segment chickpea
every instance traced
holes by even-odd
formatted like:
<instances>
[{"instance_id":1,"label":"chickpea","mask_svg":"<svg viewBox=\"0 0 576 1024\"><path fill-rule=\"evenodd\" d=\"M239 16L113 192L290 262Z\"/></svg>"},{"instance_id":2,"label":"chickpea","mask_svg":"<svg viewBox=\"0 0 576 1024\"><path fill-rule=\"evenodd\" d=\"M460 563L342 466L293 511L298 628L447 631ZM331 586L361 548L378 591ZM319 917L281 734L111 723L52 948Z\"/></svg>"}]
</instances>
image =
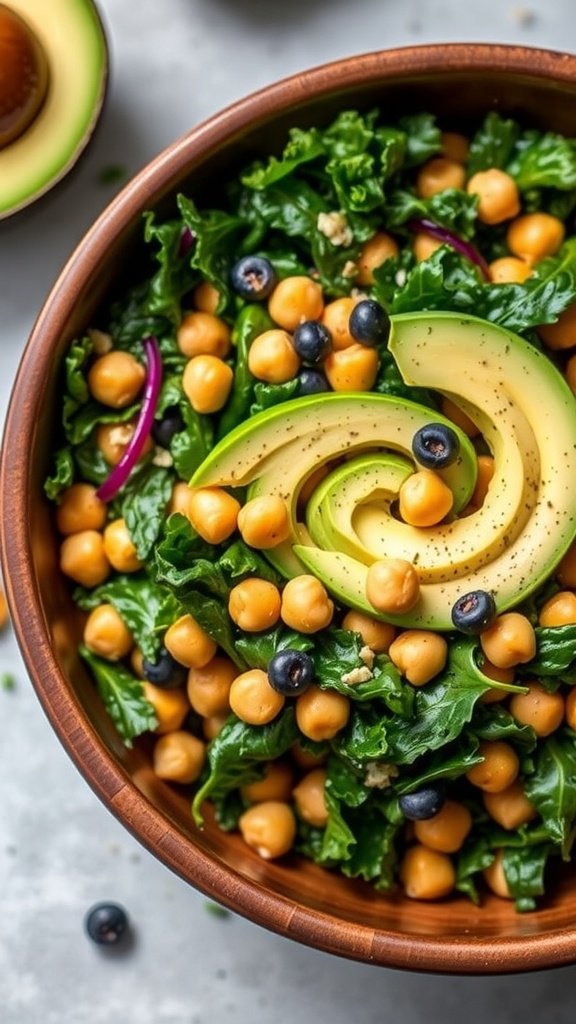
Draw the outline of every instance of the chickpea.
<instances>
[{"instance_id":1,"label":"chickpea","mask_svg":"<svg viewBox=\"0 0 576 1024\"><path fill-rule=\"evenodd\" d=\"M536 639L533 627L527 617L515 612L508 612L498 616L490 626L480 634L480 641L482 649L487 659L499 668L510 668L520 664L528 662L534 658L536 653Z\"/></svg>"},{"instance_id":2,"label":"chickpea","mask_svg":"<svg viewBox=\"0 0 576 1024\"><path fill-rule=\"evenodd\" d=\"M128 445L132 438L137 421L133 419L125 423L101 424L96 428L95 435L96 445L109 465L114 466L120 462ZM142 456L153 450L153 439L149 436L146 440L142 449Z\"/></svg>"},{"instance_id":3,"label":"chickpea","mask_svg":"<svg viewBox=\"0 0 576 1024\"><path fill-rule=\"evenodd\" d=\"M325 827L328 821L329 813L325 798L326 768L316 768L303 777L293 791L293 797L299 817L312 826L319 828Z\"/></svg>"},{"instance_id":4,"label":"chickpea","mask_svg":"<svg viewBox=\"0 0 576 1024\"><path fill-rule=\"evenodd\" d=\"M145 674L143 668L143 655L140 649L135 646L132 650L130 657L130 663L133 673L140 679L145 679Z\"/></svg>"},{"instance_id":5,"label":"chickpea","mask_svg":"<svg viewBox=\"0 0 576 1024\"><path fill-rule=\"evenodd\" d=\"M216 487L206 487L191 491L188 506L188 517L197 533L205 540L212 544L219 544L230 537L235 530L240 509L240 503L231 495L223 489Z\"/></svg>"},{"instance_id":6,"label":"chickpea","mask_svg":"<svg viewBox=\"0 0 576 1024\"><path fill-rule=\"evenodd\" d=\"M60 568L64 574L83 586L91 588L103 583L107 578L111 570L110 563L105 553L102 534L93 530L85 530L73 534L64 540L60 549Z\"/></svg>"},{"instance_id":7,"label":"chickpea","mask_svg":"<svg viewBox=\"0 0 576 1024\"><path fill-rule=\"evenodd\" d=\"M216 653L217 645L201 627L190 614L185 614L175 621L169 628L164 636L164 645L171 655L181 664L189 668L201 668L208 664Z\"/></svg>"},{"instance_id":8,"label":"chickpea","mask_svg":"<svg viewBox=\"0 0 576 1024\"><path fill-rule=\"evenodd\" d=\"M513 898L508 885L504 871L503 862L504 850L498 850L491 865L487 868L483 870L483 877L487 884L494 894L502 898L512 899Z\"/></svg>"},{"instance_id":9,"label":"chickpea","mask_svg":"<svg viewBox=\"0 0 576 1024\"><path fill-rule=\"evenodd\" d=\"M206 752L204 742L188 732L176 730L160 737L155 744L153 752L153 766L155 774L163 779L184 784L192 783L200 777L205 760Z\"/></svg>"},{"instance_id":10,"label":"chickpea","mask_svg":"<svg viewBox=\"0 0 576 1024\"><path fill-rule=\"evenodd\" d=\"M106 504L97 497L95 486L85 483L77 483L72 485L63 492L56 513L56 523L60 533L67 535L87 530L101 530L106 521L107 511Z\"/></svg>"},{"instance_id":11,"label":"chickpea","mask_svg":"<svg viewBox=\"0 0 576 1024\"><path fill-rule=\"evenodd\" d=\"M250 347L248 355L248 367L253 376L268 383L279 384L293 379L297 374L300 367L300 359L294 347L290 336L287 331L279 329L272 329L264 332L256 337Z\"/></svg>"},{"instance_id":12,"label":"chickpea","mask_svg":"<svg viewBox=\"0 0 576 1024\"><path fill-rule=\"evenodd\" d=\"M469 194L476 194L479 198L477 210L478 219L486 224L493 225L517 216L521 207L519 194L514 178L496 167L475 173L469 180L466 187Z\"/></svg>"},{"instance_id":13,"label":"chickpea","mask_svg":"<svg viewBox=\"0 0 576 1024\"><path fill-rule=\"evenodd\" d=\"M556 576L562 586L570 588L576 588L576 542L574 542L563 557L556 570Z\"/></svg>"},{"instance_id":14,"label":"chickpea","mask_svg":"<svg viewBox=\"0 0 576 1024\"><path fill-rule=\"evenodd\" d=\"M286 803L278 801L266 801L256 804L249 808L239 819L239 829L246 844L253 849L264 859L273 859L284 855L292 848L296 835L296 822L294 814L290 806Z\"/></svg>"},{"instance_id":15,"label":"chickpea","mask_svg":"<svg viewBox=\"0 0 576 1024\"><path fill-rule=\"evenodd\" d=\"M413 236L412 245L413 252L417 262L422 262L430 258L443 244L440 240L424 232L418 232Z\"/></svg>"},{"instance_id":16,"label":"chickpea","mask_svg":"<svg viewBox=\"0 0 576 1024\"><path fill-rule=\"evenodd\" d=\"M409 611L418 602L420 591L420 586L417 572L413 564L403 559L395 558L388 558L377 561L369 567L366 578L366 596L371 605L378 611L389 614L402 615Z\"/></svg>"},{"instance_id":17,"label":"chickpea","mask_svg":"<svg viewBox=\"0 0 576 1024\"><path fill-rule=\"evenodd\" d=\"M386 260L398 256L399 248L394 238L386 232L378 232L362 245L358 261L359 272L357 276L357 283L362 286L368 286L374 283L374 270L381 266Z\"/></svg>"},{"instance_id":18,"label":"chickpea","mask_svg":"<svg viewBox=\"0 0 576 1024\"><path fill-rule=\"evenodd\" d=\"M406 894L409 898L422 900L436 900L448 895L453 890L456 877L453 865L449 857L445 854L421 845L415 845L408 849L400 865L400 879Z\"/></svg>"},{"instance_id":19,"label":"chickpea","mask_svg":"<svg viewBox=\"0 0 576 1024\"><path fill-rule=\"evenodd\" d=\"M277 623L280 616L282 600L278 589L273 583L253 576L244 580L231 589L229 596L228 608L231 619L243 630L249 632L258 632L271 628Z\"/></svg>"},{"instance_id":20,"label":"chickpea","mask_svg":"<svg viewBox=\"0 0 576 1024\"><path fill-rule=\"evenodd\" d=\"M525 795L522 782L517 779L503 791L492 793L487 792L483 793L483 803L489 815L503 828L507 830L514 830L534 819L537 815L537 810Z\"/></svg>"},{"instance_id":21,"label":"chickpea","mask_svg":"<svg viewBox=\"0 0 576 1024\"><path fill-rule=\"evenodd\" d=\"M514 682L515 673L513 668L501 668L484 659L481 669L482 673L492 680L509 684ZM487 704L501 701L508 697L508 692L495 688L490 688L481 696L480 701Z\"/></svg>"},{"instance_id":22,"label":"chickpea","mask_svg":"<svg viewBox=\"0 0 576 1024\"><path fill-rule=\"evenodd\" d=\"M153 706L158 722L154 732L159 735L179 730L190 709L186 696L181 689L166 690L155 686L147 680L143 680L142 684L145 697Z\"/></svg>"},{"instance_id":23,"label":"chickpea","mask_svg":"<svg viewBox=\"0 0 576 1024\"><path fill-rule=\"evenodd\" d=\"M453 853L458 851L462 846L472 827L472 815L466 806L453 800L447 800L439 812L429 819L413 822L415 838L426 847L444 853Z\"/></svg>"},{"instance_id":24,"label":"chickpea","mask_svg":"<svg viewBox=\"0 0 576 1024\"><path fill-rule=\"evenodd\" d=\"M268 312L273 321L286 331L293 331L303 321L321 319L324 303L321 285L306 276L291 276L279 281L272 293L268 302Z\"/></svg>"},{"instance_id":25,"label":"chickpea","mask_svg":"<svg viewBox=\"0 0 576 1024\"><path fill-rule=\"evenodd\" d=\"M277 716L284 706L286 698L271 687L266 672L260 669L250 669L236 677L232 683L229 694L230 705L233 712L243 721L251 725L263 725L269 723Z\"/></svg>"},{"instance_id":26,"label":"chickpea","mask_svg":"<svg viewBox=\"0 0 576 1024\"><path fill-rule=\"evenodd\" d=\"M230 329L226 323L211 312L203 311L195 311L186 314L183 318L177 332L177 345L182 354L189 358L200 355L211 355L222 359L226 357L230 350Z\"/></svg>"},{"instance_id":27,"label":"chickpea","mask_svg":"<svg viewBox=\"0 0 576 1024\"><path fill-rule=\"evenodd\" d=\"M477 437L480 433L479 427L451 400L447 398L443 398L441 404L441 410L443 414L461 429L471 438Z\"/></svg>"},{"instance_id":28,"label":"chickpea","mask_svg":"<svg viewBox=\"0 0 576 1024\"><path fill-rule=\"evenodd\" d=\"M540 610L539 617L539 625L543 627L556 627L576 623L576 595L573 591L566 590L557 593L547 600Z\"/></svg>"},{"instance_id":29,"label":"chickpea","mask_svg":"<svg viewBox=\"0 0 576 1024\"><path fill-rule=\"evenodd\" d=\"M427 199L447 189L462 189L466 181L466 172L461 163L449 159L443 156L439 156L428 160L419 170L416 181L416 192L419 197Z\"/></svg>"},{"instance_id":30,"label":"chickpea","mask_svg":"<svg viewBox=\"0 0 576 1024\"><path fill-rule=\"evenodd\" d=\"M508 256L499 258L489 264L490 281L498 284L507 283L522 283L532 274L532 268L527 262L517 257Z\"/></svg>"},{"instance_id":31,"label":"chickpea","mask_svg":"<svg viewBox=\"0 0 576 1024\"><path fill-rule=\"evenodd\" d=\"M576 345L576 304L573 304L561 313L555 323L545 324L538 327L538 333L548 348L554 351L560 351L572 348Z\"/></svg>"},{"instance_id":32,"label":"chickpea","mask_svg":"<svg viewBox=\"0 0 576 1024\"><path fill-rule=\"evenodd\" d=\"M195 712L205 718L227 715L230 709L229 700L229 694L232 683L239 673L231 659L217 655L202 667L196 668L190 668L187 681L187 693L190 704Z\"/></svg>"},{"instance_id":33,"label":"chickpea","mask_svg":"<svg viewBox=\"0 0 576 1024\"><path fill-rule=\"evenodd\" d=\"M422 469L410 475L401 486L399 492L399 511L403 520L413 526L420 527L427 527L435 525L442 521L452 508L453 502L453 496L452 492L439 475L429 469Z\"/></svg>"},{"instance_id":34,"label":"chickpea","mask_svg":"<svg viewBox=\"0 0 576 1024\"><path fill-rule=\"evenodd\" d=\"M132 403L136 399L144 384L146 373L144 366L130 353L118 350L113 350L98 358L92 365L88 373L88 385L91 395L98 401L107 406L118 409L124 408Z\"/></svg>"},{"instance_id":35,"label":"chickpea","mask_svg":"<svg viewBox=\"0 0 576 1024\"><path fill-rule=\"evenodd\" d=\"M228 715L218 715L203 719L201 725L204 738L208 741L210 741L216 737L222 729L228 719Z\"/></svg>"},{"instance_id":36,"label":"chickpea","mask_svg":"<svg viewBox=\"0 0 576 1024\"><path fill-rule=\"evenodd\" d=\"M138 559L137 553L124 519L120 518L108 524L104 531L103 540L105 554L113 568L118 572L127 573L135 572L142 568L143 562Z\"/></svg>"},{"instance_id":37,"label":"chickpea","mask_svg":"<svg viewBox=\"0 0 576 1024\"><path fill-rule=\"evenodd\" d=\"M566 723L572 730L576 731L576 687L570 688L570 690L566 698L565 705L565 713Z\"/></svg>"},{"instance_id":38,"label":"chickpea","mask_svg":"<svg viewBox=\"0 0 576 1024\"><path fill-rule=\"evenodd\" d=\"M244 799L251 803L258 803L269 800L286 802L290 800L293 786L294 774L290 765L283 761L274 761L267 764L262 778L254 782L244 785L241 789L241 793Z\"/></svg>"},{"instance_id":39,"label":"chickpea","mask_svg":"<svg viewBox=\"0 0 576 1024\"><path fill-rule=\"evenodd\" d=\"M470 147L468 138L462 134L454 132L442 132L441 137L443 155L450 160L463 164L467 163Z\"/></svg>"},{"instance_id":40,"label":"chickpea","mask_svg":"<svg viewBox=\"0 0 576 1024\"><path fill-rule=\"evenodd\" d=\"M494 741L481 741L479 748L479 753L483 758L482 762L473 766L466 774L469 781L475 786L488 793L497 793L508 788L515 780L519 771L519 759L514 749L504 741L498 740Z\"/></svg>"},{"instance_id":41,"label":"chickpea","mask_svg":"<svg viewBox=\"0 0 576 1024\"><path fill-rule=\"evenodd\" d=\"M213 284L206 280L199 283L193 290L193 304L196 310L206 313L215 314L220 300L220 294Z\"/></svg>"},{"instance_id":42,"label":"chickpea","mask_svg":"<svg viewBox=\"0 0 576 1024\"><path fill-rule=\"evenodd\" d=\"M182 381L183 389L194 410L199 413L209 414L219 411L227 402L233 382L233 369L215 355L205 354L196 356L189 360L184 370Z\"/></svg>"},{"instance_id":43,"label":"chickpea","mask_svg":"<svg viewBox=\"0 0 576 1024\"><path fill-rule=\"evenodd\" d=\"M85 624L83 638L85 646L95 654L111 661L117 661L127 656L133 647L133 639L122 618L112 604L102 604L91 611Z\"/></svg>"},{"instance_id":44,"label":"chickpea","mask_svg":"<svg viewBox=\"0 0 576 1024\"><path fill-rule=\"evenodd\" d=\"M328 626L332 619L334 611L334 606L323 584L314 576L303 574L288 581L283 590L281 608L281 618L290 628L306 634L312 634Z\"/></svg>"},{"instance_id":45,"label":"chickpea","mask_svg":"<svg viewBox=\"0 0 576 1024\"><path fill-rule=\"evenodd\" d=\"M388 654L393 663L412 685L417 686L424 685L445 668L448 650L446 641L442 635L427 631L414 629L402 632L390 646Z\"/></svg>"},{"instance_id":46,"label":"chickpea","mask_svg":"<svg viewBox=\"0 0 576 1024\"><path fill-rule=\"evenodd\" d=\"M357 392L370 391L376 381L379 365L378 349L355 343L346 348L330 353L324 363L324 371L330 385L334 391L346 391Z\"/></svg>"},{"instance_id":47,"label":"chickpea","mask_svg":"<svg viewBox=\"0 0 576 1024\"><path fill-rule=\"evenodd\" d=\"M528 693L514 693L510 701L509 709L514 718L523 725L531 726L538 737L546 737L557 730L564 718L565 709L563 695L558 691L553 693L549 692L539 683L535 681L527 683Z\"/></svg>"},{"instance_id":48,"label":"chickpea","mask_svg":"<svg viewBox=\"0 0 576 1024\"><path fill-rule=\"evenodd\" d=\"M280 497L272 495L264 495L250 500L240 509L238 517L238 527L245 543L257 549L266 550L277 546L290 536L290 522L285 501Z\"/></svg>"},{"instance_id":49,"label":"chickpea","mask_svg":"<svg viewBox=\"0 0 576 1024\"><path fill-rule=\"evenodd\" d=\"M192 499L195 492L188 484L183 481L177 481L173 486L171 498L167 511L168 514L179 513L190 519L190 513L192 505Z\"/></svg>"},{"instance_id":50,"label":"chickpea","mask_svg":"<svg viewBox=\"0 0 576 1024\"><path fill-rule=\"evenodd\" d=\"M487 495L490 483L494 475L494 457L487 455L479 455L477 458L477 478L475 488L471 500L471 504L476 508L480 508L483 504Z\"/></svg>"},{"instance_id":51,"label":"chickpea","mask_svg":"<svg viewBox=\"0 0 576 1024\"><path fill-rule=\"evenodd\" d=\"M568 360L565 367L565 376L568 384L572 391L576 394L576 356L572 355Z\"/></svg>"},{"instance_id":52,"label":"chickpea","mask_svg":"<svg viewBox=\"0 0 576 1024\"><path fill-rule=\"evenodd\" d=\"M326 762L327 758L327 753L314 754L305 749L298 741L291 748L291 755L298 767L305 769L310 769L318 767Z\"/></svg>"},{"instance_id":53,"label":"chickpea","mask_svg":"<svg viewBox=\"0 0 576 1024\"><path fill-rule=\"evenodd\" d=\"M342 622L343 628L359 633L365 645L369 646L375 653L387 653L397 634L396 628L390 624L378 621L363 613L351 609L345 616Z\"/></svg>"},{"instance_id":54,"label":"chickpea","mask_svg":"<svg viewBox=\"0 0 576 1024\"><path fill-rule=\"evenodd\" d=\"M357 343L349 330L349 324L350 316L358 300L350 295L336 299L325 306L322 314L321 321L328 330L331 336L333 349L339 351Z\"/></svg>"},{"instance_id":55,"label":"chickpea","mask_svg":"<svg viewBox=\"0 0 576 1024\"><path fill-rule=\"evenodd\" d=\"M513 254L525 260L529 263L534 263L556 253L564 241L565 229L563 222L556 217L543 212L537 212L523 215L512 222L508 229L506 238L508 247Z\"/></svg>"},{"instance_id":56,"label":"chickpea","mask_svg":"<svg viewBox=\"0 0 576 1024\"><path fill-rule=\"evenodd\" d=\"M317 685L313 685L296 699L296 720L299 728L303 735L315 741L332 739L347 723L350 715L350 703L348 698L336 692L322 690Z\"/></svg>"}]
</instances>

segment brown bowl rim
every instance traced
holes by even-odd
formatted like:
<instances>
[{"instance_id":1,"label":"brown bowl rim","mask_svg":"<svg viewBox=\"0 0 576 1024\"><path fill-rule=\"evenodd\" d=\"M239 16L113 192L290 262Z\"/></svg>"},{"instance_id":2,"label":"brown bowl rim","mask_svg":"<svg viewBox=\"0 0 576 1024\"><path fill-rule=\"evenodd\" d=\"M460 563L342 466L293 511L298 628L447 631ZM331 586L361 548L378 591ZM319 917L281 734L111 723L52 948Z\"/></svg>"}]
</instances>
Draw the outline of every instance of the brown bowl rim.
<instances>
[{"instance_id":1,"label":"brown bowl rim","mask_svg":"<svg viewBox=\"0 0 576 1024\"><path fill-rule=\"evenodd\" d=\"M27 456L48 364L50 347L44 339L58 337L64 326L67 306L101 260L105 259L109 242L141 212L171 190L193 162L216 146L224 146L246 127L289 109L296 99L312 95L317 99L343 89L389 79L444 71L505 71L535 79L576 83L576 56L556 51L515 45L454 43L433 44L376 51L315 67L263 88L230 105L175 141L134 177L99 217L67 262L39 314L20 363L7 414L0 468L1 550L6 592L17 639L36 693L55 732L83 776L103 802L151 853L206 895L263 926L308 945L349 958L390 967L442 973L492 974L521 972L571 964L576 961L576 926L537 934L496 938L412 936L355 924L297 904L213 860L173 828L161 812L151 805L123 771L68 691L53 654L41 607L37 582L32 571L32 550L26 515L8 515L14 495L20 495L25 509L31 497Z\"/></svg>"}]
</instances>

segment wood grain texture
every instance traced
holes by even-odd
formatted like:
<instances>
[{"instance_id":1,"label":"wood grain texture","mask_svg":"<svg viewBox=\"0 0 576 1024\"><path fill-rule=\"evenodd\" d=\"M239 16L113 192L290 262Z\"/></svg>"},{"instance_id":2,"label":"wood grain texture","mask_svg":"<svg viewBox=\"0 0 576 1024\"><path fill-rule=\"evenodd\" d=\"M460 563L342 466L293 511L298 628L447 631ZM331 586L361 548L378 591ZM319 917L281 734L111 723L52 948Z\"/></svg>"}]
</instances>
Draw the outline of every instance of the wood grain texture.
<instances>
[{"instance_id":1,"label":"wood grain texture","mask_svg":"<svg viewBox=\"0 0 576 1024\"><path fill-rule=\"evenodd\" d=\"M439 113L443 126L469 130L488 108L497 108L529 123L576 135L576 58L560 53L506 46L438 45L369 54L300 74L244 99L193 130L160 155L129 184L95 223L67 264L39 316L22 361L9 408L0 468L1 544L7 594L19 643L37 695L64 746L94 791L137 838L175 872L208 895L270 929L326 951L370 963L427 971L480 974L526 971L576 962L576 881L569 871L559 878L540 911L518 916L511 905L488 895L479 909L459 897L430 905L375 893L370 886L341 877L291 856L276 864L262 861L235 836L220 832L209 817L205 830L197 830L190 819L189 795L171 788L155 777L145 745L129 752L119 740L75 652L81 626L57 567L56 544L50 513L41 496L57 419L59 362L71 339L88 325L112 282L137 256L141 212L153 206L170 211L176 189L188 190L201 202L214 195L214 182L230 176L238 165L279 145L288 125L326 121L340 109L377 104L396 115L406 110L425 109Z\"/></svg>"}]
</instances>

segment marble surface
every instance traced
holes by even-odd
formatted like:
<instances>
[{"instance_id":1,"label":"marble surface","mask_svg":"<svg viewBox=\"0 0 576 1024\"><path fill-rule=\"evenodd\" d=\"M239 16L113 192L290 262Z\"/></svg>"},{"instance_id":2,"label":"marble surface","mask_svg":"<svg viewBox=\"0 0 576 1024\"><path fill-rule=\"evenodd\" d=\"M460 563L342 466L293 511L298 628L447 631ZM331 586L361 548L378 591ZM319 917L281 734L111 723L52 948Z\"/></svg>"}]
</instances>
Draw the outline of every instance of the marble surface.
<instances>
[{"instance_id":1,"label":"marble surface","mask_svg":"<svg viewBox=\"0 0 576 1024\"><path fill-rule=\"evenodd\" d=\"M3 726L0 748L0 1020L5 1024L213 1024L224 1019L253 1024L287 1024L303 1016L319 1022L371 1024L392 1019L403 1024L495 1021L572 1022L576 967L524 977L477 979L414 976L341 961L272 935L237 916L214 917L205 900L144 851L101 806L59 746L33 694L10 632L0 637L0 674L13 673L14 689L0 689L0 715ZM98 135L77 172L42 204L0 225L0 417L4 414L12 378L35 315L66 257L117 187L101 184L101 170L118 163L132 173L187 128L233 99L290 72L340 56L387 46L445 40L489 40L576 49L572 0L542 0L524 4L495 0L472 6L453 0L293 0L286 4L254 0L100 0L111 42L112 76L109 100ZM128 908L134 925L133 940L121 954L93 946L83 934L83 916L93 901L116 899Z\"/></svg>"}]
</instances>

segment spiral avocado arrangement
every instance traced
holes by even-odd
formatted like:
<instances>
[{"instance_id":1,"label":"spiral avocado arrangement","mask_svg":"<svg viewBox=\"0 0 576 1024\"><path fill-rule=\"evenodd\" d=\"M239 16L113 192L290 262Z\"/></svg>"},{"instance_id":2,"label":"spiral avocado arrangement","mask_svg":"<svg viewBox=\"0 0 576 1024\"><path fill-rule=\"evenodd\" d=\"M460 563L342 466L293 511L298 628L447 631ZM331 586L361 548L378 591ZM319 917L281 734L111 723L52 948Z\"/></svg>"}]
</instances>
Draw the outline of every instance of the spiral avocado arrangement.
<instances>
[{"instance_id":1,"label":"spiral avocado arrangement","mask_svg":"<svg viewBox=\"0 0 576 1024\"><path fill-rule=\"evenodd\" d=\"M467 508L475 486L477 461L475 447L461 430L433 410L402 398L375 394L326 394L297 399L259 414L229 433L213 450L192 478L193 486L248 487L249 496L275 493L289 504L291 526L289 539L266 555L287 579L307 571L320 578L334 597L349 606L403 626L451 630L453 605L469 592L480 591L492 595L498 613L516 605L538 587L562 557L576 534L576 405L571 391L559 371L537 348L515 334L477 318L439 311L393 316L389 346L406 384L428 388L451 399L473 422L494 459L494 475L480 509ZM454 495L450 516L432 527L416 527L399 519L394 509L402 483L420 467L413 454L413 436L425 426L447 424L457 437L457 456L450 466L437 471ZM382 558L403 558L415 566L421 583L418 602L401 616L379 612L366 597L366 578L370 566ZM300 491L321 466L329 469L301 512Z\"/></svg>"}]
</instances>

